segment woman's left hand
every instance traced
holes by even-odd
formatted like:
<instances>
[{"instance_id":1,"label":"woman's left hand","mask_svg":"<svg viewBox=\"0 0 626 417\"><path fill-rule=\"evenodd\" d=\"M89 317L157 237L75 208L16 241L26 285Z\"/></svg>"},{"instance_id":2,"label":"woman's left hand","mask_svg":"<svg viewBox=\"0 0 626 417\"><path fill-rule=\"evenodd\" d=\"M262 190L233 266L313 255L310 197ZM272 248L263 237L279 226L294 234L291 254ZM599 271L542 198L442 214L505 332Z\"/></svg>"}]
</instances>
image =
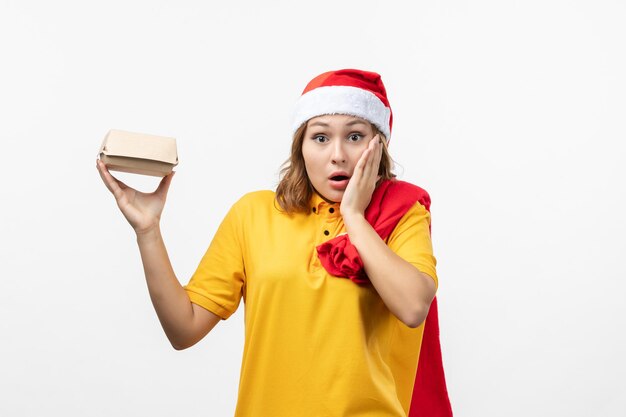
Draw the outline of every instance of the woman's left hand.
<instances>
[{"instance_id":1,"label":"woman's left hand","mask_svg":"<svg viewBox=\"0 0 626 417\"><path fill-rule=\"evenodd\" d=\"M369 204L377 182L380 178L378 172L382 155L383 146L379 135L375 135L373 139L369 142L367 149L364 151L356 165L342 198L340 206L340 211L343 217L359 214L364 215L365 210Z\"/></svg>"}]
</instances>

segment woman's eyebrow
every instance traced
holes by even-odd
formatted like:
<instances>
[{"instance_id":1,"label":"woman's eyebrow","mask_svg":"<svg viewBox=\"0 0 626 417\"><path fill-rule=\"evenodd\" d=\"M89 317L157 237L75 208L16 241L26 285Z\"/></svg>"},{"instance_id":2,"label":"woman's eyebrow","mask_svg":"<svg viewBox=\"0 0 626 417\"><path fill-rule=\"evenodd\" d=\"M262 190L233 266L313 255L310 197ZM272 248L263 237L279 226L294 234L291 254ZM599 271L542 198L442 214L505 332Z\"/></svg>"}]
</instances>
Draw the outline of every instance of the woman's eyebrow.
<instances>
[{"instance_id":1,"label":"woman's eyebrow","mask_svg":"<svg viewBox=\"0 0 626 417\"><path fill-rule=\"evenodd\" d=\"M351 126L355 125L356 124L361 124L365 125L367 124L363 121L361 120L353 120L353 121L346 123L346 125Z\"/></svg>"},{"instance_id":2,"label":"woman's eyebrow","mask_svg":"<svg viewBox=\"0 0 626 417\"><path fill-rule=\"evenodd\" d=\"M346 123L346 126L352 126L358 124L367 125L367 123L361 120L353 120L351 121ZM316 126L329 127L329 125L330 124L319 121L314 121L316 122L312 122L309 126L310 127Z\"/></svg>"},{"instance_id":3,"label":"woman's eyebrow","mask_svg":"<svg viewBox=\"0 0 626 417\"><path fill-rule=\"evenodd\" d=\"M309 127L316 126L328 127L329 125L329 124L321 122L322 121L317 121L310 124Z\"/></svg>"}]
</instances>

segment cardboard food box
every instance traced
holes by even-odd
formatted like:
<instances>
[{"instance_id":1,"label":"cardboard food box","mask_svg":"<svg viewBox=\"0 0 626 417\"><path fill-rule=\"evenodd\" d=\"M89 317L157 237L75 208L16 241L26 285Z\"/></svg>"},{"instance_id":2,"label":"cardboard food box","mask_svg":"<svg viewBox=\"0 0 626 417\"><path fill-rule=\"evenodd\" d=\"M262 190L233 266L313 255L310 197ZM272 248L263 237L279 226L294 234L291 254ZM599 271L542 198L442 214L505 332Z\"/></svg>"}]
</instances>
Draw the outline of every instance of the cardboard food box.
<instances>
[{"instance_id":1,"label":"cardboard food box","mask_svg":"<svg viewBox=\"0 0 626 417\"><path fill-rule=\"evenodd\" d=\"M119 130L110 130L105 137L100 150L100 158L109 170L161 177L169 174L178 163L176 140L172 138L130 132Z\"/></svg>"}]
</instances>

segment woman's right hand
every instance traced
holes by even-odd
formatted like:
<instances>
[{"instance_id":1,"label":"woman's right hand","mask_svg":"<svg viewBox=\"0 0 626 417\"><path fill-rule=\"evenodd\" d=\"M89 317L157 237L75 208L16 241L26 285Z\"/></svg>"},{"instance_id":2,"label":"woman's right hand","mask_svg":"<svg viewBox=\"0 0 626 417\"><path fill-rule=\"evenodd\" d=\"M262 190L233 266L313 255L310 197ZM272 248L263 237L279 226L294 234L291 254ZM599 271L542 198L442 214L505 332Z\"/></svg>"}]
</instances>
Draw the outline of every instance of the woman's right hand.
<instances>
[{"instance_id":1,"label":"woman's right hand","mask_svg":"<svg viewBox=\"0 0 626 417\"><path fill-rule=\"evenodd\" d=\"M138 235L152 231L159 226L160 219L166 199L168 190L172 180L174 172L164 177L155 191L151 193L143 193L132 188L112 176L107 168L102 161L98 160L96 162L98 171L105 185L114 196L118 206L122 213Z\"/></svg>"}]
</instances>

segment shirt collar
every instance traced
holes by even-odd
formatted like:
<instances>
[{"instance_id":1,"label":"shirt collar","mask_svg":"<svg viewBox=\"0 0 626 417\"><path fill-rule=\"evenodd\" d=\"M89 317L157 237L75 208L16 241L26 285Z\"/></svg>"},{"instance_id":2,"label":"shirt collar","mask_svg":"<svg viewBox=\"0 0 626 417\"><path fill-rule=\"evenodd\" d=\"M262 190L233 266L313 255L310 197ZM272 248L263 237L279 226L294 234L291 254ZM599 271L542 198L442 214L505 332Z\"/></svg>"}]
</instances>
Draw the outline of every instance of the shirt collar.
<instances>
[{"instance_id":1,"label":"shirt collar","mask_svg":"<svg viewBox=\"0 0 626 417\"><path fill-rule=\"evenodd\" d=\"M332 208L334 209L334 214L339 215L340 203L330 203L325 200L314 190L309 203L310 210L315 214L319 214L324 212L328 212L329 209Z\"/></svg>"}]
</instances>

